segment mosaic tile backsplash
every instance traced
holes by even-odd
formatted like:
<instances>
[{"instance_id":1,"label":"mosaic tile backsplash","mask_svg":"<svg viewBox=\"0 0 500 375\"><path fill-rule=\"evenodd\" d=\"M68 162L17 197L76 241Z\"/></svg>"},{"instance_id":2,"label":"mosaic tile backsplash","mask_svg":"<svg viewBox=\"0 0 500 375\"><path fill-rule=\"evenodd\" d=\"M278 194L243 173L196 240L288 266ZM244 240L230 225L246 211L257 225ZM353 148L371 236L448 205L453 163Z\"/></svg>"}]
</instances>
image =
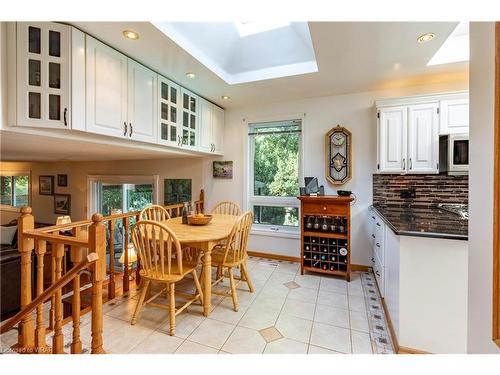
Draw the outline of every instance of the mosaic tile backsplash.
<instances>
[{"instance_id":1,"label":"mosaic tile backsplash","mask_svg":"<svg viewBox=\"0 0 500 375\"><path fill-rule=\"evenodd\" d=\"M412 175L373 174L373 205L380 205L404 206L421 207L430 207L434 206L438 203L455 203L468 204L468 176L450 176L446 174ZM400 194L402 190L415 189L415 198L401 198Z\"/></svg>"}]
</instances>

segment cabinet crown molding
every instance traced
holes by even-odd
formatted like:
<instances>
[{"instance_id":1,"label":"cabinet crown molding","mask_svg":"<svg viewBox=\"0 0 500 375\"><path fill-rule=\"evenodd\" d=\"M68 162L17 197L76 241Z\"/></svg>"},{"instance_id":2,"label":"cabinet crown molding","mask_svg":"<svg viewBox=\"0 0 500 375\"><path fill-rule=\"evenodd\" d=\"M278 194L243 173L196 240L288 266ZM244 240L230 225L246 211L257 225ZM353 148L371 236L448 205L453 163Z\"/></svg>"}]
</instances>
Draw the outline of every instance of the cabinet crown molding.
<instances>
[{"instance_id":1,"label":"cabinet crown molding","mask_svg":"<svg viewBox=\"0 0 500 375\"><path fill-rule=\"evenodd\" d=\"M408 96L404 97L387 99L383 99L375 101L375 106L379 108L397 106L402 105L400 106L415 104L420 104L432 102L436 102L444 100L463 99L469 99L469 91L465 90L463 91L449 92L426 95Z\"/></svg>"}]
</instances>

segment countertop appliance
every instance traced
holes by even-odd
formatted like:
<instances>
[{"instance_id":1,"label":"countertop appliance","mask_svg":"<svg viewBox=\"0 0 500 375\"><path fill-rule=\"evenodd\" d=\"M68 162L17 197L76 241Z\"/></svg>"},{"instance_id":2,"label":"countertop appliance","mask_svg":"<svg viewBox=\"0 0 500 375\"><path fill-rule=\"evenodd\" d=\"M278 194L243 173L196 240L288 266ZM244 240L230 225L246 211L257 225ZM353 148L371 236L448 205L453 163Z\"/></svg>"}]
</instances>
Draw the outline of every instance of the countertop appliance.
<instances>
[{"instance_id":1,"label":"countertop appliance","mask_svg":"<svg viewBox=\"0 0 500 375\"><path fill-rule=\"evenodd\" d=\"M464 133L462 134L453 134L440 136L439 143L439 168L440 172L446 172L452 175L461 175L468 174L469 168L469 134Z\"/></svg>"}]
</instances>

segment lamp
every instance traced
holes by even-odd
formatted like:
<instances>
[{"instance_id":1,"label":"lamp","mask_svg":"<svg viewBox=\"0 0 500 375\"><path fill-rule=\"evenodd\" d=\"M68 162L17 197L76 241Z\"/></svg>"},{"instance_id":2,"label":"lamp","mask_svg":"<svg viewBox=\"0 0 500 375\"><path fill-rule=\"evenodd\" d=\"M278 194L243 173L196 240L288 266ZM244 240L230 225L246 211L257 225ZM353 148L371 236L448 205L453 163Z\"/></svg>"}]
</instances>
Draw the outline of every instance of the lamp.
<instances>
[{"instance_id":1,"label":"lamp","mask_svg":"<svg viewBox=\"0 0 500 375\"><path fill-rule=\"evenodd\" d=\"M127 250L128 260L128 265L125 266L132 268L132 264L137 261L137 255L135 251L135 249L132 243L129 243ZM124 264L125 262L125 251L123 251L119 259L119 263ZM131 271L129 274L129 280L134 280L133 274Z\"/></svg>"}]
</instances>

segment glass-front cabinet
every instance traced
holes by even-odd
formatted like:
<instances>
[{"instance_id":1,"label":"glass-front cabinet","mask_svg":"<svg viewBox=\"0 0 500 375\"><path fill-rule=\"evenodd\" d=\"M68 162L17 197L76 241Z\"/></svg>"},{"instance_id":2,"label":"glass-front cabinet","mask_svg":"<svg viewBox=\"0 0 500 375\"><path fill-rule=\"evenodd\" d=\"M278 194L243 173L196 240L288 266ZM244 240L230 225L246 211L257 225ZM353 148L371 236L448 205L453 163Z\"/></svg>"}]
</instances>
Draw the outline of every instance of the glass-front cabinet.
<instances>
[{"instance_id":1,"label":"glass-front cabinet","mask_svg":"<svg viewBox=\"0 0 500 375\"><path fill-rule=\"evenodd\" d=\"M180 147L182 132L179 130L181 125L180 124L179 111L180 105L180 91L179 86L161 76L158 76L159 106L159 135L158 140L160 144L172 145Z\"/></svg>"},{"instance_id":2,"label":"glass-front cabinet","mask_svg":"<svg viewBox=\"0 0 500 375\"><path fill-rule=\"evenodd\" d=\"M181 144L182 148L197 149L198 145L198 124L199 102L198 97L189 91L181 88L181 106L182 114L180 131L182 131L181 138Z\"/></svg>"},{"instance_id":3,"label":"glass-front cabinet","mask_svg":"<svg viewBox=\"0 0 500 375\"><path fill-rule=\"evenodd\" d=\"M17 118L16 125L23 126L50 128L70 128L70 99L71 27L66 25L45 22L35 23L18 22L16 43L17 53Z\"/></svg>"}]
</instances>

